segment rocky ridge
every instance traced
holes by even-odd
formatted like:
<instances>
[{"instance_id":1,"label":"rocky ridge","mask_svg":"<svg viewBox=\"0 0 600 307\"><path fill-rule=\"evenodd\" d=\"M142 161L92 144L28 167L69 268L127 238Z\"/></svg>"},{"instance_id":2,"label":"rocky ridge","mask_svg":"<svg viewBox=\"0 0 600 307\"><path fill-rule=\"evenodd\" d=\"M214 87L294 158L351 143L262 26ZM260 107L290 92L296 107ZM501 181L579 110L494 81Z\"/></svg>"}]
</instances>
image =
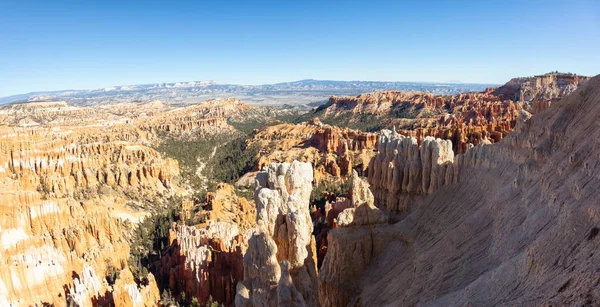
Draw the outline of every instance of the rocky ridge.
<instances>
[{"instance_id":1,"label":"rocky ridge","mask_svg":"<svg viewBox=\"0 0 600 307\"><path fill-rule=\"evenodd\" d=\"M476 145L487 139L493 143L498 142L512 131L517 119L527 113L538 113L549 107L551 103L569 94L587 81L589 77L554 73L530 78L517 78L498 88L491 88L486 91L436 96L431 93L388 91L364 94L354 97L332 97L327 104L320 107L312 114L327 123L344 123L349 126L375 128L391 128L396 125L398 133L416 138L419 143L427 136L451 140L456 153L465 153L470 143ZM373 122L380 124L373 127Z\"/></svg>"},{"instance_id":2,"label":"rocky ridge","mask_svg":"<svg viewBox=\"0 0 600 307\"><path fill-rule=\"evenodd\" d=\"M424 189L428 180L415 180L413 187L427 194L419 205L398 223L376 227L356 227L362 231L371 230L371 235L357 238L338 227L330 232L330 245L320 276L320 300L322 306L420 305L427 306L450 305L597 305L600 301L597 291L599 264L597 252L600 222L595 200L599 197L595 182L600 179L596 176L598 145L594 140L600 132L595 123L600 101L600 77L595 77L573 93L527 121L515 132L494 146L480 146L454 157L453 168L458 171L459 181ZM338 248L354 242L368 242L369 237L373 242L370 253L356 253L357 248ZM367 265L355 267L357 260L344 258L348 253L365 255ZM390 180L401 189L405 187L399 180ZM349 273L359 282L348 284ZM385 171L381 169L373 176L383 178ZM398 144L407 142L400 138L391 138ZM587 135L590 139L582 140L578 135Z\"/></svg>"}]
</instances>

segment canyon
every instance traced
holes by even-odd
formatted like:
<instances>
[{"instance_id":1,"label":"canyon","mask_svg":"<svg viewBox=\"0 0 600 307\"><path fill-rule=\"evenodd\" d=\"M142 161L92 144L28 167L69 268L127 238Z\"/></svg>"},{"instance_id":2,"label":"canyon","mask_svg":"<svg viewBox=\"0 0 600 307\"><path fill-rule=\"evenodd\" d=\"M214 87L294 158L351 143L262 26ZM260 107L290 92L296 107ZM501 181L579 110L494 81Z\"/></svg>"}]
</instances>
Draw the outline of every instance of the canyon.
<instances>
[{"instance_id":1,"label":"canyon","mask_svg":"<svg viewBox=\"0 0 600 307\"><path fill-rule=\"evenodd\" d=\"M319 117L324 123L337 124L370 130L395 127L399 133L416 138L419 143L427 136L451 140L455 152L464 153L471 144L476 145L485 140L495 143L510 133L519 117L527 117L542 111L561 98L572 92L587 81L590 77L556 73L526 78L515 78L499 88L489 88L481 92L473 92L448 95L434 95L430 93L418 92L387 91L364 94L354 97L331 97L328 103L317 108L309 115Z\"/></svg>"},{"instance_id":2,"label":"canyon","mask_svg":"<svg viewBox=\"0 0 600 307\"><path fill-rule=\"evenodd\" d=\"M596 205L598 130L595 123L600 102L600 78L554 73L528 78L515 78L499 88L443 96L422 92L382 91L351 97L331 97L329 102L301 116L291 110L253 106L234 98L213 99L194 104L176 105L159 101L80 105L59 101L41 101L0 107L0 305L152 306L221 304L225 306L338 306L539 305L599 305L597 286L599 213ZM216 168L232 166L235 175L217 178ZM229 145L243 146L231 152Z\"/></svg>"}]
</instances>

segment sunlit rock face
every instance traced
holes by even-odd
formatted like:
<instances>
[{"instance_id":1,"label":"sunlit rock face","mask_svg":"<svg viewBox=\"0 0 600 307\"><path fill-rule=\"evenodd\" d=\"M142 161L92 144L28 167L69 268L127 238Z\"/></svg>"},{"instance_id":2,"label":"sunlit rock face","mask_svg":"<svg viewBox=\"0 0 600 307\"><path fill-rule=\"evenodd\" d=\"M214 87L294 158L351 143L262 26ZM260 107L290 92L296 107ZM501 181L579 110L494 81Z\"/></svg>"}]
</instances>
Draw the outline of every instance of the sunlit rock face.
<instances>
[{"instance_id":1,"label":"sunlit rock face","mask_svg":"<svg viewBox=\"0 0 600 307\"><path fill-rule=\"evenodd\" d=\"M366 172L369 161L375 152L377 140L377 134L322 124L317 118L298 124L281 124L265 127L256 133L248 142L262 149L258 162L257 169L260 170L274 162L286 162L290 163L296 160L303 162L310 162L314 169L314 177L317 182L333 177L337 178L349 177L354 169L362 173ZM250 173L240 181L246 184L254 180L255 173Z\"/></svg>"},{"instance_id":2,"label":"sunlit rock face","mask_svg":"<svg viewBox=\"0 0 600 307\"><path fill-rule=\"evenodd\" d=\"M6 167L0 176L0 198L2 202L0 206L0 280L0 305L28 305L38 303L49 303L61 306L71 301L83 306L112 302L112 293L116 286L108 284L106 277L110 270L119 271L124 268L129 257L129 244L124 235L127 231L120 216L133 221L143 217L112 201L117 199L108 195L104 198L74 199L73 195L89 187L90 181L78 181L68 175L76 173L73 168L68 173L54 162L39 163L33 165L24 163L22 157L8 159L12 166ZM135 302L147 303L146 299L158 299L158 288L153 278L149 278L149 284L140 289L134 282L127 296L135 289L145 294L137 298ZM43 182L48 182L52 178L63 178L65 185L55 184L49 192ZM156 183L162 185L161 179L156 178ZM114 168L107 167L103 169L114 171ZM58 176L62 172L66 172L64 176ZM38 157L45 154L37 152Z\"/></svg>"},{"instance_id":3,"label":"sunlit rock face","mask_svg":"<svg viewBox=\"0 0 600 307\"><path fill-rule=\"evenodd\" d=\"M206 223L192 226L174 224L170 231L170 246L160 260L160 277L164 284L174 293L180 293L185 292L187 297L196 297L202 304L207 303L211 299L219 302L227 306L233 306L236 293L236 286L238 282L243 280L244 266L243 258L248 246L248 241L251 234L250 228L256 224L256 211L253 205L244 198L236 196L233 186L226 184L220 184L215 191L208 194L208 205L211 209Z\"/></svg>"},{"instance_id":4,"label":"sunlit rock face","mask_svg":"<svg viewBox=\"0 0 600 307\"><path fill-rule=\"evenodd\" d=\"M257 208L257 226L249 240L249 245L244 258L244 280L237 285L236 306L277 306L281 304L293 306L318 306L316 258L316 248L312 230L312 223L309 208L310 194L312 190L313 172L311 164L295 161L291 163L270 164L266 170L258 173L256 177L255 201Z\"/></svg>"},{"instance_id":5,"label":"sunlit rock face","mask_svg":"<svg viewBox=\"0 0 600 307\"><path fill-rule=\"evenodd\" d=\"M177 183L179 168L177 161L163 158L159 153L147 146L157 141L161 135L181 136L187 133L205 134L232 128L219 118L246 106L238 101L229 101L222 104L217 103L174 109L157 102L142 104L122 104L86 107L73 107L61 102L43 102L8 106L0 109L0 117L5 125L0 130L0 305L31 305L47 303L59 306L73 303L78 305L155 306L160 298L155 278L150 274L144 285L135 280L127 267L130 250L129 236L138 223L150 214L153 205L160 205L166 198L182 192Z\"/></svg>"},{"instance_id":6,"label":"sunlit rock face","mask_svg":"<svg viewBox=\"0 0 600 307\"><path fill-rule=\"evenodd\" d=\"M337 122L341 125L364 127L374 130L396 127L399 134L415 138L419 144L428 136L452 141L452 147L455 153L465 153L470 145L477 145L487 141L495 143L505 137L514 129L515 123L523 111L535 114L540 112L586 83L589 77L557 73L525 78L515 78L499 88L490 88L481 92L473 92L450 95L435 95L423 92L386 91L362 94L354 97L332 97L329 102L315 111L314 115L326 122Z\"/></svg>"}]
</instances>

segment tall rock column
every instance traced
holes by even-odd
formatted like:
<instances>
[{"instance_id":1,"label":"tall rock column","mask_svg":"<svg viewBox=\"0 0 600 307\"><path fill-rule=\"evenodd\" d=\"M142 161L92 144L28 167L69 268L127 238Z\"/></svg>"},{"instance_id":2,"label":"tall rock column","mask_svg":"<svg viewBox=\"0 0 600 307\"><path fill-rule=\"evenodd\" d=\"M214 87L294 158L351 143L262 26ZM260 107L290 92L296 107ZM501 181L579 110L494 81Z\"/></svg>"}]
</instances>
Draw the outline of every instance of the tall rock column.
<instances>
[{"instance_id":1,"label":"tall rock column","mask_svg":"<svg viewBox=\"0 0 600 307\"><path fill-rule=\"evenodd\" d=\"M257 174L254 198L257 206L257 226L250 240L244 259L244 280L237 285L236 306L318 306L318 286L316 261L316 246L312 231L312 224L309 207L310 195L312 190L313 172L311 164L296 161L292 163L270 164L267 169Z\"/></svg>"}]
</instances>

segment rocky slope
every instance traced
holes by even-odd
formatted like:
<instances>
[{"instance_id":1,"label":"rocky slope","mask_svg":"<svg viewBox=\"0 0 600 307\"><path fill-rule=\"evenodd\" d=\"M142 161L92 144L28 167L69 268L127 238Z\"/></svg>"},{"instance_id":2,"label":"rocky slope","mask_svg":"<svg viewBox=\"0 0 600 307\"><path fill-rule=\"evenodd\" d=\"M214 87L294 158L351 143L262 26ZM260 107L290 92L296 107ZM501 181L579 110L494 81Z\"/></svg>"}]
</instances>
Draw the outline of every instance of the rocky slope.
<instances>
[{"instance_id":1,"label":"rocky slope","mask_svg":"<svg viewBox=\"0 0 600 307\"><path fill-rule=\"evenodd\" d=\"M367 184L354 171L350 196L350 205L337 215L337 227L329 232L329 243L327 255L319 274L319 301L322 306L347 306L352 298L349 294L356 292L358 288L357 280L360 279L362 273L371 261L375 252L374 247L379 239L375 237L376 230L387 225L387 216L375 206L374 198Z\"/></svg>"},{"instance_id":2,"label":"rocky slope","mask_svg":"<svg viewBox=\"0 0 600 307\"><path fill-rule=\"evenodd\" d=\"M493 94L504 100L510 100L522 102L531 102L533 108L529 111L538 112L549 107L552 103L557 101L576 90L581 85L588 81L590 77L569 74L551 73L549 74L526 78L516 78L512 79L504 85L494 90Z\"/></svg>"},{"instance_id":3,"label":"rocky slope","mask_svg":"<svg viewBox=\"0 0 600 307\"><path fill-rule=\"evenodd\" d=\"M373 227L355 227L354 232L370 232L361 236L336 229L329 233L330 246L320 276L320 301L323 306L372 305L382 306L497 305L599 305L600 299L597 288L600 258L598 254L600 218L596 201L600 195L595 187L599 184L597 159L600 148L595 141L600 135L596 122L600 106L600 77L595 77L573 93L532 118L517 132L510 135L494 146L481 146L462 155L454 156L453 163L460 173L457 183L447 182L429 191L424 184L431 180L417 181L411 186L429 194L398 224ZM358 248L346 248L350 242L362 242L371 238L370 251L360 253ZM357 253L366 265L355 266ZM348 284L347 274L352 274L356 282ZM343 291L347 296L337 300ZM405 185L397 183L401 190ZM457 157L463 161L457 164Z\"/></svg>"},{"instance_id":4,"label":"rocky slope","mask_svg":"<svg viewBox=\"0 0 600 307\"><path fill-rule=\"evenodd\" d=\"M332 97L328 103L318 108L309 116L316 116L325 122L374 131L379 129L396 127L398 132L406 136L415 137L419 143L427 136L431 136L452 141L454 152L465 153L469 144L477 145L486 139L495 144L514 129L516 119L529 113L538 113L546 108L553 102L572 92L587 81L589 77L554 73L530 78L516 78L499 88L491 88L486 91L436 96L431 93L390 91L378 92L351 97Z\"/></svg>"}]
</instances>

